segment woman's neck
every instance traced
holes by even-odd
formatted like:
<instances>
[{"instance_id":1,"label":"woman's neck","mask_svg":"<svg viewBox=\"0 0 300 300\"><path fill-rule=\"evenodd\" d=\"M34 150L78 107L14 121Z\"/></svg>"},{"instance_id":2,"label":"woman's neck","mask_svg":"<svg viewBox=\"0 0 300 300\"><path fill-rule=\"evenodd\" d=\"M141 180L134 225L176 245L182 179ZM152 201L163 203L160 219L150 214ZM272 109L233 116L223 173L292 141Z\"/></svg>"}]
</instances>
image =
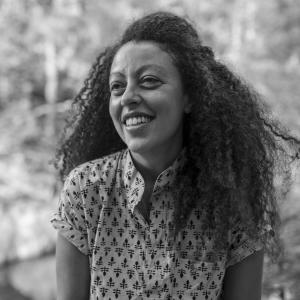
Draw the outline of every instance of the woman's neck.
<instances>
[{"instance_id":1,"label":"woman's neck","mask_svg":"<svg viewBox=\"0 0 300 300\"><path fill-rule=\"evenodd\" d=\"M161 173L171 165L175 160L181 151L182 147L169 149L165 149L165 151L156 151L156 153L153 151L149 153L141 153L131 152L131 155L136 168L140 172L144 179L146 185L154 185L155 182L160 173Z\"/></svg>"}]
</instances>

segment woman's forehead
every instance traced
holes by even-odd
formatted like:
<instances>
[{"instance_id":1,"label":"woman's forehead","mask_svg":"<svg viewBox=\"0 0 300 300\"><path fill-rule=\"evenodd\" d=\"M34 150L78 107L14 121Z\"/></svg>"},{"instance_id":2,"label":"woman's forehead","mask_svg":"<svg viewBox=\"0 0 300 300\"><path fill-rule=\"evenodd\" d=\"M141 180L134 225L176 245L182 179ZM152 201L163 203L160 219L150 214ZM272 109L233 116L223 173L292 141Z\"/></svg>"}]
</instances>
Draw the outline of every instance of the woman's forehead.
<instances>
[{"instance_id":1,"label":"woman's forehead","mask_svg":"<svg viewBox=\"0 0 300 300\"><path fill-rule=\"evenodd\" d=\"M175 68L173 61L171 57L167 52L162 50L160 46L156 43L149 41L143 41L141 42L130 42L122 46L116 54L113 60L110 74L120 73L125 72L130 70L135 71L141 68L145 69L150 68L154 69L157 71L162 71L169 68Z\"/></svg>"}]
</instances>

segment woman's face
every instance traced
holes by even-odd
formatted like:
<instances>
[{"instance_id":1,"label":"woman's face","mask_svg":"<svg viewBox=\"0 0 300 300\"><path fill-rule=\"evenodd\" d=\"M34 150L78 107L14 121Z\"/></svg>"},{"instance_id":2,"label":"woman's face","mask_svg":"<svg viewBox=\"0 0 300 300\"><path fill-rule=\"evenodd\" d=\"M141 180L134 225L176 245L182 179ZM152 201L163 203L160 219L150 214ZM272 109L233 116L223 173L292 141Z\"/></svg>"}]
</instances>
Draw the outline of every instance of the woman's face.
<instances>
[{"instance_id":1,"label":"woman's face","mask_svg":"<svg viewBox=\"0 0 300 300\"><path fill-rule=\"evenodd\" d=\"M111 93L109 109L115 128L122 139L131 151L141 154L146 153L158 153L157 151L173 151L182 147L182 138L183 116L184 112L188 110L188 97L184 93L180 74L175 66L171 57L168 53L162 50L154 42L130 42L122 46L116 54L111 67L109 83Z\"/></svg>"}]
</instances>

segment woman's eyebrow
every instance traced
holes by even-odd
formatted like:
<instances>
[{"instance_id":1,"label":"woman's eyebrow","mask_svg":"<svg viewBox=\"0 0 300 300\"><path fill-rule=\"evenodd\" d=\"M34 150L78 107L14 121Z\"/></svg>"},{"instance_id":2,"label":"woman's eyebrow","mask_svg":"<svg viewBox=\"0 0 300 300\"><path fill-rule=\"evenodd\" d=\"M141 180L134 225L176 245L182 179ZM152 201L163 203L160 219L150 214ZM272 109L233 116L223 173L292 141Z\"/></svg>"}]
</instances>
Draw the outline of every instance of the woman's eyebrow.
<instances>
[{"instance_id":1,"label":"woman's eyebrow","mask_svg":"<svg viewBox=\"0 0 300 300\"><path fill-rule=\"evenodd\" d=\"M139 74L145 71L145 70L152 69L153 69L161 73L164 73L164 68L159 65L155 64L147 64L145 65L144 65L139 68L138 67L137 73Z\"/></svg>"},{"instance_id":2,"label":"woman's eyebrow","mask_svg":"<svg viewBox=\"0 0 300 300\"><path fill-rule=\"evenodd\" d=\"M149 69L153 69L158 72L162 74L165 74L164 68L159 65L155 64L145 64L138 68L135 72L138 76L139 75L144 72L144 71ZM124 73L121 71L115 71L111 73L110 72L110 77L115 76L120 76L124 77Z\"/></svg>"},{"instance_id":3,"label":"woman's eyebrow","mask_svg":"<svg viewBox=\"0 0 300 300\"><path fill-rule=\"evenodd\" d=\"M119 71L116 71L109 74L110 79L112 76L124 76L124 74L123 73Z\"/></svg>"}]
</instances>

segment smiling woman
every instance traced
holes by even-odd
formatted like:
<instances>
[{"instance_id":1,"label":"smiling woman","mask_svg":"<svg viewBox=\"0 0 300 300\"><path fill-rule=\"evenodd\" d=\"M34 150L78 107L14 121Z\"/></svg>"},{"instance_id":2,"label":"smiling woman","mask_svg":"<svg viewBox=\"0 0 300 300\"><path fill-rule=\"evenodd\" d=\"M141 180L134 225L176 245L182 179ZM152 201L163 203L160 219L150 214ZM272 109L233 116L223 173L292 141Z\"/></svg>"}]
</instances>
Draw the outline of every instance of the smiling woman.
<instances>
[{"instance_id":1,"label":"smiling woman","mask_svg":"<svg viewBox=\"0 0 300 300\"><path fill-rule=\"evenodd\" d=\"M184 92L179 72L175 66L170 55L164 51L156 44L152 42L129 42L122 47L117 53L114 59L111 67L110 80L111 93L109 109L115 127L119 135L127 146L136 164L140 165L140 170L147 168L142 174L147 181L149 171L154 179L176 158L183 145L182 141L183 131L183 113L188 111L188 97Z\"/></svg>"},{"instance_id":2,"label":"smiling woman","mask_svg":"<svg viewBox=\"0 0 300 300\"><path fill-rule=\"evenodd\" d=\"M211 49L203 45L196 31L186 19L163 11L146 16L132 23L125 31L121 39L99 55L83 88L74 100L78 113L68 123L73 132L64 138L57 154L61 175L66 177L58 209L52 220L53 226L58 230L57 251L57 271L58 299L208 299L253 300L260 299L264 252L275 259L280 252L277 227L279 223L276 202L280 197L274 186L274 176L284 174L283 185L290 172L291 164L298 156L299 141L282 130L278 122L271 119L258 95L215 58Z\"/></svg>"}]
</instances>

